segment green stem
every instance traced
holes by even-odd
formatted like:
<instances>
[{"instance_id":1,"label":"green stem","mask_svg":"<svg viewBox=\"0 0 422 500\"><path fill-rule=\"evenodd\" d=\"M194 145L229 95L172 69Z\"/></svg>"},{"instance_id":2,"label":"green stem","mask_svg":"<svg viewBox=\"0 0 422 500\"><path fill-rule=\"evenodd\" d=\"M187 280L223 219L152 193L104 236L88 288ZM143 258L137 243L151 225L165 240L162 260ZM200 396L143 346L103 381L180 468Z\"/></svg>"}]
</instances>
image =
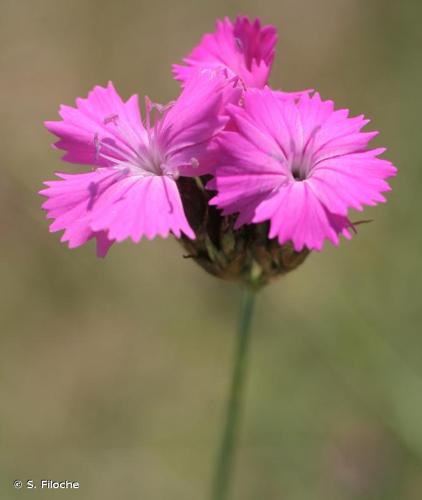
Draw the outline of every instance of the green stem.
<instances>
[{"instance_id":1,"label":"green stem","mask_svg":"<svg viewBox=\"0 0 422 500\"><path fill-rule=\"evenodd\" d=\"M243 298L241 308L241 312L237 336L237 342L234 360L234 365L231 385L226 412L225 427L217 460L211 496L212 500L226 500L228 497L228 491L234 455L238 425L240 414L242 395L246 365L246 358L249 344L251 321L253 310L255 294L253 290L245 288L243 292Z\"/></svg>"}]
</instances>

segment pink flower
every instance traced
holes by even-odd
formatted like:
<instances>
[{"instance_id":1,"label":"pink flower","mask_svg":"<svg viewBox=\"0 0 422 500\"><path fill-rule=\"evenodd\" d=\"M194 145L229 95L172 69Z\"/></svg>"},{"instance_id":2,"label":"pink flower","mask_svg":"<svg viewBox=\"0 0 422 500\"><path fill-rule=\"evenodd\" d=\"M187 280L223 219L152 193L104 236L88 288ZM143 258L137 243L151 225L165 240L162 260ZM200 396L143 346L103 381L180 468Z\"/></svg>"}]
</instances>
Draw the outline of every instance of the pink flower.
<instances>
[{"instance_id":1,"label":"pink flower","mask_svg":"<svg viewBox=\"0 0 422 500\"><path fill-rule=\"evenodd\" d=\"M258 18L252 23L247 16L238 16L234 24L226 17L223 21L218 20L216 26L216 32L204 35L199 45L195 47L191 53L184 61L188 66L173 65L173 71L176 79L186 83L195 67L210 68L225 67L231 76L237 75L246 87L257 87L262 88L268 81L275 52L277 37L276 29L270 25L262 27Z\"/></svg>"},{"instance_id":2,"label":"pink flower","mask_svg":"<svg viewBox=\"0 0 422 500\"><path fill-rule=\"evenodd\" d=\"M305 94L298 99L281 100L271 89L260 90L253 89L244 93L244 107L229 105L228 110L235 124L234 130L222 132L219 141L222 151L221 161L215 172L215 178L206 186L218 192L210 203L223 209L224 214L239 213L236 223L236 228L246 223L258 223L270 220L269 238L277 237L280 245L292 240L296 252L304 248L321 250L325 239L330 240L336 246L339 242L339 234L351 238L349 229L353 227L347 216L349 208L362 211L364 205L374 205L385 200L381 193L391 190L385 179L396 174L396 169L391 163L378 157L385 149L368 149L368 143L378 132L360 132L369 121L360 116L349 119L347 110L334 110L333 101L322 101L318 93L312 96Z\"/></svg>"},{"instance_id":3,"label":"pink flower","mask_svg":"<svg viewBox=\"0 0 422 500\"><path fill-rule=\"evenodd\" d=\"M136 94L124 103L110 82L106 88L96 86L85 99L77 99L75 108L63 105L60 109L61 122L46 122L47 129L60 138L54 146L66 152L63 159L71 163L91 165L95 168L91 172L70 174L58 173L59 180L46 182L47 188L39 193L48 198L42 206L48 213L47 218L54 219L49 232L64 230L62 238L72 248L82 245L92 238L97 239L97 254L103 257L114 240L118 242L130 238L136 243L144 236L150 240L156 236L167 237L171 231L177 238L183 233L193 240L195 236L186 218L176 182L179 175L190 176L200 175L210 157L207 153L214 135L224 128L228 118L220 113L227 100L235 99L239 94L222 72L196 71L176 102L166 108L151 104L146 98L146 123L142 123ZM151 126L150 119L152 107L158 107L163 116Z\"/></svg>"}]
</instances>

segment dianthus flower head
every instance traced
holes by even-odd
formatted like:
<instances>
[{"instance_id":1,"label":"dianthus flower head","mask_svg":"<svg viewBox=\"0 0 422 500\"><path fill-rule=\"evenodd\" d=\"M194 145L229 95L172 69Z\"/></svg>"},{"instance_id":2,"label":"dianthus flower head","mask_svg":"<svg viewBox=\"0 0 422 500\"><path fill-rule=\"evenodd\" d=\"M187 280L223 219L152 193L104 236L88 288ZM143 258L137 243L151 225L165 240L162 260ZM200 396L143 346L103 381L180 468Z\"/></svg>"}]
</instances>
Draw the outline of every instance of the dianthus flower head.
<instances>
[{"instance_id":1,"label":"dianthus flower head","mask_svg":"<svg viewBox=\"0 0 422 500\"><path fill-rule=\"evenodd\" d=\"M306 248L310 250L321 250L324 240L328 239L336 246L339 242L339 233L350 239L353 226L348 217L348 209L362 210L364 205L374 205L385 200L381 193L391 190L385 179L396 174L396 168L388 161L378 157L385 149L368 149L368 143L378 133L360 131L369 122L362 116L350 118L346 109L335 110L332 101L322 101L318 93L311 96L304 94L298 99L281 100L270 88L247 90L243 97L243 106L229 105L228 110L234 122L233 130L222 132L219 139L222 155L214 177L208 184L209 188L218 192L210 203L223 209L223 215L238 214L235 228L250 223L270 222L269 238L277 238L281 245L291 241L296 252Z\"/></svg>"},{"instance_id":2,"label":"dianthus flower head","mask_svg":"<svg viewBox=\"0 0 422 500\"><path fill-rule=\"evenodd\" d=\"M191 239L195 236L186 218L176 182L179 176L200 176L211 157L209 153L213 138L226 125L228 118L222 112L226 102L238 98L239 92L221 71L198 70L193 74L177 101L166 107L154 105L146 98L146 122L142 122L136 94L124 103L110 82L106 88L96 86L85 99L77 99L76 107L62 106L60 110L61 121L45 123L47 129L60 138L54 146L65 151L64 161L94 166L92 171L81 173L58 173L59 180L49 181L40 193L49 199L42 204L49 218L54 220L50 227L51 232L65 230L62 239L72 248L82 245L92 238L97 239L97 255L104 256L112 243L130 238L136 243L143 237L150 239L156 236L167 237L171 231L178 238L182 233ZM151 115L153 106L163 115L152 123Z\"/></svg>"},{"instance_id":3,"label":"dianthus flower head","mask_svg":"<svg viewBox=\"0 0 422 500\"><path fill-rule=\"evenodd\" d=\"M234 23L227 17L216 22L216 32L204 35L201 41L184 60L187 66L173 65L173 71L176 79L185 83L196 67L207 68L225 67L231 75L239 77L244 87L255 87L262 88L268 81L275 53L275 47L277 40L277 31L272 25L262 26L258 17L253 23L247 16L238 16Z\"/></svg>"}]
</instances>

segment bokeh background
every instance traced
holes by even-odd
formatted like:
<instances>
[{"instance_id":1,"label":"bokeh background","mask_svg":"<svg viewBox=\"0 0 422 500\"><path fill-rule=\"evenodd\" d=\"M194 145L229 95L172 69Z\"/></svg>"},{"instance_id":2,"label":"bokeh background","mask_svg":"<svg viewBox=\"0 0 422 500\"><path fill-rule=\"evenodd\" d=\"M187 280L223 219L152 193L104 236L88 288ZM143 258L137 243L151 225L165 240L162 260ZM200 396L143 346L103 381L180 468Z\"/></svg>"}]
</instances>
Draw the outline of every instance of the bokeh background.
<instances>
[{"instance_id":1,"label":"bokeh background","mask_svg":"<svg viewBox=\"0 0 422 500\"><path fill-rule=\"evenodd\" d=\"M58 106L85 95L92 86L113 80L122 95L145 94L162 103L176 97L179 85L171 79L170 65L186 54L204 32L213 30L215 18L245 12L279 28L279 45L271 83L288 91L313 87L341 106L372 117L371 127L382 131L375 144L388 146L388 157L400 168L387 204L364 212L375 221L361 227L354 240L312 255L300 269L264 290L258 297L244 411L232 493L233 500L420 500L422 496L422 436L421 233L422 184L421 97L422 3L415 1L358 0L170 1L119 0L0 0L0 126L1 148L0 203L0 494L2 499L45 498L176 500L206 499L221 428L231 366L239 292L235 286L218 282L184 258L176 240L115 245L106 260L96 260L93 246L70 251L47 228L37 192L60 166L59 153L49 148L53 138L42 128L43 119L56 119ZM79 491L13 491L13 479L72 479L82 483Z\"/></svg>"}]
</instances>

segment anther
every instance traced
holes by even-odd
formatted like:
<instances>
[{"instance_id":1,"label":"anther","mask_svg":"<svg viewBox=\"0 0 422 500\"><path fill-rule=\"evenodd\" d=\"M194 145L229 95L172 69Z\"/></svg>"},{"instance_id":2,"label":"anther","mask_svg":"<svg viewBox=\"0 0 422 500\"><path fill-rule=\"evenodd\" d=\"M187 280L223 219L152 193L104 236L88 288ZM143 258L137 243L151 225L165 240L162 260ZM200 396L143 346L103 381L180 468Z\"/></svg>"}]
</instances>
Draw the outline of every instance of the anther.
<instances>
[{"instance_id":1,"label":"anther","mask_svg":"<svg viewBox=\"0 0 422 500\"><path fill-rule=\"evenodd\" d=\"M190 159L190 163L193 168L198 168L199 166L199 162L197 158L193 157Z\"/></svg>"},{"instance_id":2,"label":"anther","mask_svg":"<svg viewBox=\"0 0 422 500\"><path fill-rule=\"evenodd\" d=\"M169 103L164 105L157 103L152 103L151 101L151 109L155 109L161 114L168 110L170 108L174 105L175 101L170 101Z\"/></svg>"},{"instance_id":3,"label":"anther","mask_svg":"<svg viewBox=\"0 0 422 500\"><path fill-rule=\"evenodd\" d=\"M244 50L244 46L243 43L240 38L236 37L235 36L235 40L236 48L241 52L245 51Z\"/></svg>"},{"instance_id":4,"label":"anther","mask_svg":"<svg viewBox=\"0 0 422 500\"><path fill-rule=\"evenodd\" d=\"M119 118L118 114L113 114L106 117L105 117L103 121L104 125L106 125L110 123L112 123L116 126Z\"/></svg>"}]
</instances>

